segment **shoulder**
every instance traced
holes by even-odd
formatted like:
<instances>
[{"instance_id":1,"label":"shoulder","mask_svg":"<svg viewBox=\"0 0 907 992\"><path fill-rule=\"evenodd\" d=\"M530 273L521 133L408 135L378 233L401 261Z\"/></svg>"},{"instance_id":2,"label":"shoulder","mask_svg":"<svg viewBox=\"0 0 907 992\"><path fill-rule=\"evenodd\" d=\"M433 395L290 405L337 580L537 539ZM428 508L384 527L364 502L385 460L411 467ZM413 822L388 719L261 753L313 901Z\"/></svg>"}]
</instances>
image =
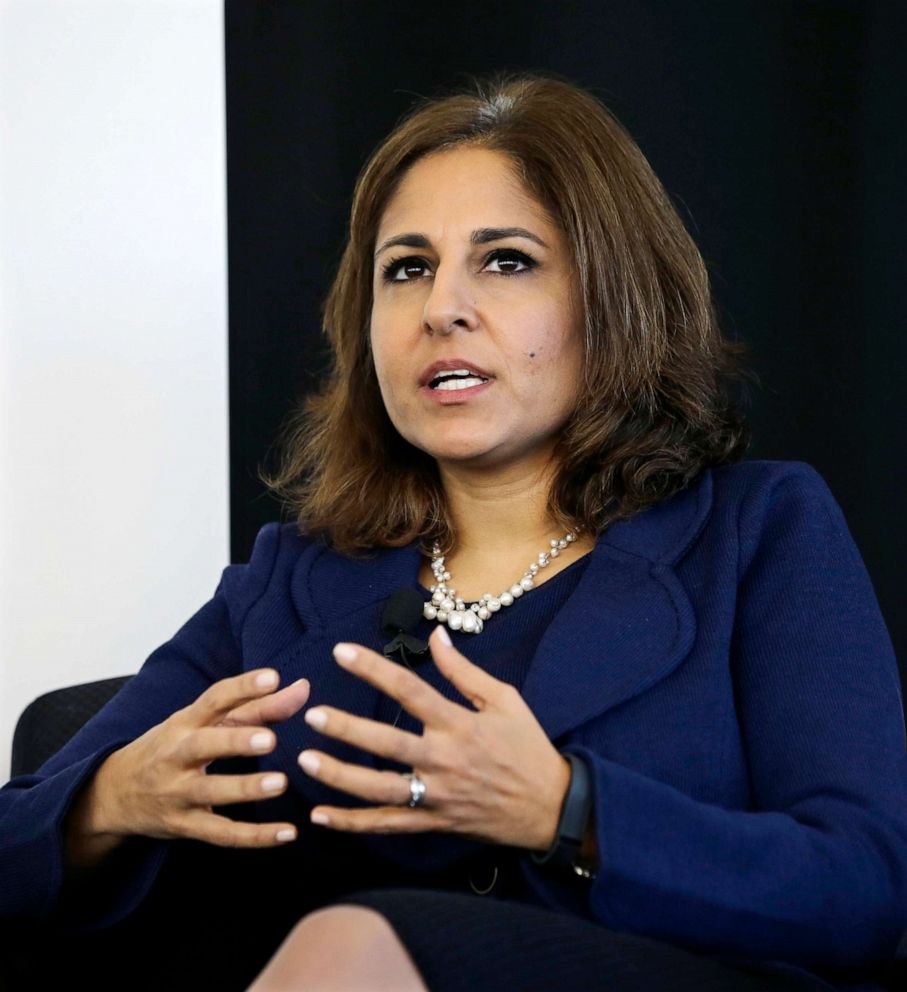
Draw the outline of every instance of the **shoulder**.
<instances>
[{"instance_id":1,"label":"shoulder","mask_svg":"<svg viewBox=\"0 0 907 992\"><path fill-rule=\"evenodd\" d=\"M224 571L221 584L230 607L231 614L240 625L245 615L271 588L286 588L301 556L322 548L321 543L300 533L297 523L270 522L261 527L256 535L248 562L229 565Z\"/></svg>"},{"instance_id":2,"label":"shoulder","mask_svg":"<svg viewBox=\"0 0 907 992\"><path fill-rule=\"evenodd\" d=\"M790 546L832 540L853 550L853 542L842 510L825 479L811 464L795 460L750 460L713 468L714 513L725 512L726 516L735 520L743 566L762 544L769 541Z\"/></svg>"},{"instance_id":3,"label":"shoulder","mask_svg":"<svg viewBox=\"0 0 907 992\"><path fill-rule=\"evenodd\" d=\"M837 511L837 506L826 484L817 471L805 462L795 461L747 460L709 468L702 471L683 489L642 512L611 525L600 538L603 544L664 564L676 563L694 547L704 542L714 545L735 547L742 532L757 531L767 514L786 514L793 505L806 506L817 503Z\"/></svg>"},{"instance_id":4,"label":"shoulder","mask_svg":"<svg viewBox=\"0 0 907 992\"><path fill-rule=\"evenodd\" d=\"M712 468L715 505L732 505L737 509L741 527L751 526L766 516L788 513L799 507L810 506L823 513L840 513L840 508L827 482L815 468L806 462L793 460L749 460Z\"/></svg>"},{"instance_id":5,"label":"shoulder","mask_svg":"<svg viewBox=\"0 0 907 992\"><path fill-rule=\"evenodd\" d=\"M716 492L731 498L744 498L748 500L765 501L780 492L797 492L833 498L827 483L816 469L806 462L795 460L762 460L752 459L724 465L711 469Z\"/></svg>"}]
</instances>

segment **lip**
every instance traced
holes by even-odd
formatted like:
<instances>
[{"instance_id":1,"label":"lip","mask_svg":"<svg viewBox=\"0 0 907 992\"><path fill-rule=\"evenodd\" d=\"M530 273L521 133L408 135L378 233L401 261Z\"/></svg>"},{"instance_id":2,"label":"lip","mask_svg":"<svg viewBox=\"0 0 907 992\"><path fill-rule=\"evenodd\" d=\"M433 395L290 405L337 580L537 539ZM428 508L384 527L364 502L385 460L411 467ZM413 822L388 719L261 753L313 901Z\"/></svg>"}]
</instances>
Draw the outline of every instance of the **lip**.
<instances>
[{"instance_id":1,"label":"lip","mask_svg":"<svg viewBox=\"0 0 907 992\"><path fill-rule=\"evenodd\" d=\"M424 369L419 379L419 386L428 387L433 377L440 372L462 368L467 368L490 380L494 378L492 374L470 360L463 358L456 357L449 359L437 361ZM481 387L471 387L460 392L467 392Z\"/></svg>"},{"instance_id":2,"label":"lip","mask_svg":"<svg viewBox=\"0 0 907 992\"><path fill-rule=\"evenodd\" d=\"M430 385L421 386L420 392L426 395L430 399L441 405L453 405L458 404L488 389L494 384L495 380L492 378L487 381L475 386L454 390L446 390L432 389Z\"/></svg>"}]
</instances>

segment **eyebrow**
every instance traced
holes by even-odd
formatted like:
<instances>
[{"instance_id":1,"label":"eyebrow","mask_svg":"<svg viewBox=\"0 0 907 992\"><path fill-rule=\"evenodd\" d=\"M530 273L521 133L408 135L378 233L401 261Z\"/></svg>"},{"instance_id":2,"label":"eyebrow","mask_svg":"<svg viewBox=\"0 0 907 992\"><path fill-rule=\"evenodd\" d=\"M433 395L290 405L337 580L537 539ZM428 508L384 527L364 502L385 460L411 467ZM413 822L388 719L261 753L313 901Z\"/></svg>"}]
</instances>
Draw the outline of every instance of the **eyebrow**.
<instances>
[{"instance_id":1,"label":"eyebrow","mask_svg":"<svg viewBox=\"0 0 907 992\"><path fill-rule=\"evenodd\" d=\"M529 230L518 227L506 227L502 228L481 228L473 231L470 237L471 244L478 245L514 237L520 237L528 239L545 248L549 247L543 240ZM414 233L408 233L395 236L383 242L375 253L375 258L387 249L397 245L402 246L422 248L431 248L431 241L422 234Z\"/></svg>"}]
</instances>

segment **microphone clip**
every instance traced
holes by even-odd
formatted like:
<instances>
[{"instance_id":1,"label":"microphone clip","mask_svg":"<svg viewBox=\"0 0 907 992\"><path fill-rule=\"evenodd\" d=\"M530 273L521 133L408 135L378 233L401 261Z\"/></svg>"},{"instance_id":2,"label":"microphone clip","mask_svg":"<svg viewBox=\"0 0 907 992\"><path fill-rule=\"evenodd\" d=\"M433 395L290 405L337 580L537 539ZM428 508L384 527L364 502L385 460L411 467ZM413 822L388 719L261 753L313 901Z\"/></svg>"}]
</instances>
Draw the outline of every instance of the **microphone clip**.
<instances>
[{"instance_id":1,"label":"microphone clip","mask_svg":"<svg viewBox=\"0 0 907 992\"><path fill-rule=\"evenodd\" d=\"M419 657L425 654L428 650L428 644L412 635L400 630L389 643L384 646L383 651L384 655L389 657L399 650L404 657L408 654Z\"/></svg>"}]
</instances>

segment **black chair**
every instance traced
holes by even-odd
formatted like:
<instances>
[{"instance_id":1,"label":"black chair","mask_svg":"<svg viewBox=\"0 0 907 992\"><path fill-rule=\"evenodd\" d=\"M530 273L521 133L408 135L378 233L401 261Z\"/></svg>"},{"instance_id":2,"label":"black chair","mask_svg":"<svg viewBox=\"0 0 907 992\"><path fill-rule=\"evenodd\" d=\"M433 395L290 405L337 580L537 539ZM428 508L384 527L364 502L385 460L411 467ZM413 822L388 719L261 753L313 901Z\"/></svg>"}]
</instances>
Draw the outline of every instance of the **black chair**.
<instances>
[{"instance_id":1,"label":"black chair","mask_svg":"<svg viewBox=\"0 0 907 992\"><path fill-rule=\"evenodd\" d=\"M81 727L96 713L134 676L126 675L54 690L40 696L31 702L20 715L14 732L11 767L11 777L34 773L70 740Z\"/></svg>"},{"instance_id":2,"label":"black chair","mask_svg":"<svg viewBox=\"0 0 907 992\"><path fill-rule=\"evenodd\" d=\"M134 676L126 675L77 685L51 691L33 700L22 713L15 728L12 755L12 777L33 773L60 748ZM900 992L907 987L907 931L899 943L897 955L884 979L891 992Z\"/></svg>"}]
</instances>

